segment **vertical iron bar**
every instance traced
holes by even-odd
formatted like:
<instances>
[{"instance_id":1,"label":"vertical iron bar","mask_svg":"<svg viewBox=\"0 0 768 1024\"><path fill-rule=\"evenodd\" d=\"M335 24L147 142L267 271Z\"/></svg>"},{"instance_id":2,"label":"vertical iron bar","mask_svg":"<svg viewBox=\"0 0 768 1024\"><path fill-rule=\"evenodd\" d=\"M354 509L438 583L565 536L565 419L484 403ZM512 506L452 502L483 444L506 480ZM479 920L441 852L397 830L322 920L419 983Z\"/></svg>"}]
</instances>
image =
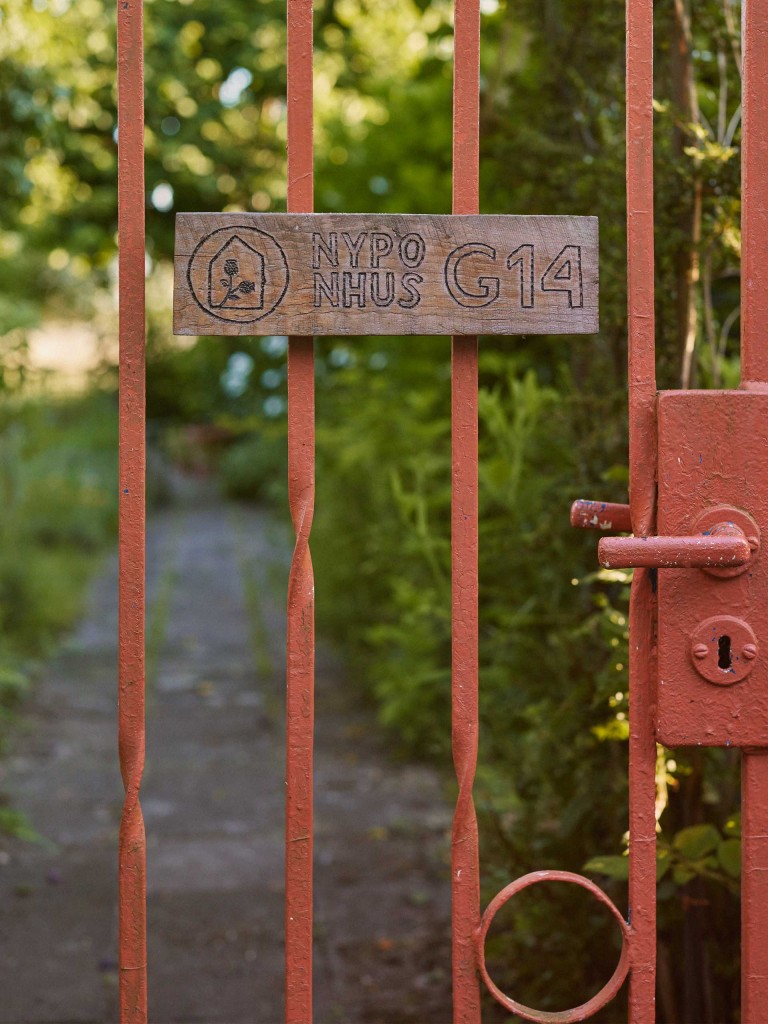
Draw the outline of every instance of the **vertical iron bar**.
<instances>
[{"instance_id":1,"label":"vertical iron bar","mask_svg":"<svg viewBox=\"0 0 768 1024\"><path fill-rule=\"evenodd\" d=\"M313 844L314 631L314 581L309 539L314 509L315 417L314 342L311 337L290 337L288 355L288 419L289 501L296 541L289 577L287 618L286 881L286 1021L290 1024L310 1024L312 1016ZM289 212L311 212L313 208L313 0L287 0L287 108L288 166L287 204Z\"/></svg>"},{"instance_id":2,"label":"vertical iron bar","mask_svg":"<svg viewBox=\"0 0 768 1024\"><path fill-rule=\"evenodd\" d=\"M652 532L654 523L656 484L656 413L654 271L653 81L653 0L627 0L626 99L626 151L628 275L629 361L630 500L633 532L644 537Z\"/></svg>"},{"instance_id":3,"label":"vertical iron bar","mask_svg":"<svg viewBox=\"0 0 768 1024\"><path fill-rule=\"evenodd\" d=\"M146 938L146 857L144 824L139 795L145 755L145 643L145 291L143 48L143 0L119 0L117 4L119 313L119 618L118 725L119 757L125 796L119 835L119 959L120 1017L122 1024L144 1024L147 1019Z\"/></svg>"},{"instance_id":4,"label":"vertical iron bar","mask_svg":"<svg viewBox=\"0 0 768 1024\"><path fill-rule=\"evenodd\" d=\"M741 1021L745 1024L762 1024L768 1013L768 972L766 965L768 946L768 922L766 912L768 905L768 840L766 824L768 820L768 750L744 751L742 759L742 877L741 891L742 919L742 991Z\"/></svg>"},{"instance_id":5,"label":"vertical iron bar","mask_svg":"<svg viewBox=\"0 0 768 1024\"><path fill-rule=\"evenodd\" d=\"M651 715L655 677L655 599L650 574L653 570L635 569L631 590L629 624L630 650L629 766L630 860L629 910L631 965L629 1003L631 1024L651 1024L655 1019L656 929L656 840L655 785L656 747Z\"/></svg>"},{"instance_id":6,"label":"vertical iron bar","mask_svg":"<svg viewBox=\"0 0 768 1024\"><path fill-rule=\"evenodd\" d=\"M627 0L626 103L629 365L630 506L634 534L644 536L653 533L656 493L656 411L654 278L653 75L653 0ZM655 598L648 570L636 570L632 585L629 640L630 708L629 778L630 846L629 908L631 935L631 960L629 1015L631 1024L651 1024L655 1019L656 905L655 733L652 718L652 685L654 677L654 646Z\"/></svg>"},{"instance_id":7,"label":"vertical iron bar","mask_svg":"<svg viewBox=\"0 0 768 1024\"><path fill-rule=\"evenodd\" d=\"M765 389L768 382L768 345L765 338L765 326L768 319L768 298L765 287L765 239L768 234L768 88L765 70L768 65L768 9L762 0L745 0L742 9L743 74L742 101L742 214L741 317L741 387ZM768 1015L768 972L766 951L768 946L768 751L747 750L742 755L742 874L741 897L742 936L742 996L741 1019L745 1024L758 1024Z\"/></svg>"},{"instance_id":8,"label":"vertical iron bar","mask_svg":"<svg viewBox=\"0 0 768 1024\"><path fill-rule=\"evenodd\" d=\"M480 923L479 854L477 823L472 793L477 761L478 722L478 338L454 336L452 340L452 747L459 790L452 832L452 943L454 1024L477 1024L480 1020L480 993L474 939ZM479 209L479 80L480 24L479 0L455 0L453 124L453 213L476 214Z\"/></svg>"},{"instance_id":9,"label":"vertical iron bar","mask_svg":"<svg viewBox=\"0 0 768 1024\"><path fill-rule=\"evenodd\" d=\"M768 291L765 286L765 240L768 235L768 102L768 84L765 70L768 65L768 8L763 0L745 0L742 7L743 41L742 130L741 139L742 209L741 220L742 242L741 285L741 386L755 385L764 387L768 382L768 346L765 339L765 326L768 321Z\"/></svg>"}]
</instances>

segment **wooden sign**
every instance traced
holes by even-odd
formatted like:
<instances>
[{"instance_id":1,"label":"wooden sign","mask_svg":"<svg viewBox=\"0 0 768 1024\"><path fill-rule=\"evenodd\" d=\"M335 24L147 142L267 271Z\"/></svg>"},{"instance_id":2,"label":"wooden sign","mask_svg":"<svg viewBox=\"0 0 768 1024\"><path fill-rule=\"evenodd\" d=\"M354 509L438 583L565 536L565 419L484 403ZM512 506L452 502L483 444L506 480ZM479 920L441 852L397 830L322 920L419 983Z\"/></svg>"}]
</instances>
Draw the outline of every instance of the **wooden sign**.
<instances>
[{"instance_id":1,"label":"wooden sign","mask_svg":"<svg viewBox=\"0 0 768 1024\"><path fill-rule=\"evenodd\" d=\"M239 335L554 334L592 333L598 330L598 226L596 218L555 216L433 216L429 215L189 213L177 215L174 304L175 334Z\"/></svg>"}]
</instances>

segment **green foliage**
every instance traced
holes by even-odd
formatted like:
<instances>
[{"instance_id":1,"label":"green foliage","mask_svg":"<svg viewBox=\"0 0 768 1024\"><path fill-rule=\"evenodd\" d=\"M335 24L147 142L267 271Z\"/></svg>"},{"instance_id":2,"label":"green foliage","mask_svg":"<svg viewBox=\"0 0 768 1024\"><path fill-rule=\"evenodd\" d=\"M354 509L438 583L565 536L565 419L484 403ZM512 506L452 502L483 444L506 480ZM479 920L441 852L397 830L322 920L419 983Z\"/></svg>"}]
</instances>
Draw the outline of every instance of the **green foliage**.
<instances>
[{"instance_id":1,"label":"green foliage","mask_svg":"<svg viewBox=\"0 0 768 1024\"><path fill-rule=\"evenodd\" d=\"M620 881L627 881L629 876L629 860L627 856L609 855L605 855L591 858L584 866L585 871L608 877Z\"/></svg>"},{"instance_id":2,"label":"green foliage","mask_svg":"<svg viewBox=\"0 0 768 1024\"><path fill-rule=\"evenodd\" d=\"M4 538L0 551L0 703L8 708L25 688L27 676L25 667L47 650L52 640L78 616L83 589L97 554L115 534L117 515L116 445L116 409L111 396L96 394L85 400L43 400L8 403L0 409L0 535Z\"/></svg>"},{"instance_id":3,"label":"green foliage","mask_svg":"<svg viewBox=\"0 0 768 1024\"><path fill-rule=\"evenodd\" d=\"M12 711L27 692L29 685L29 679L27 674L19 669L8 664L0 664L0 737L6 723L10 720Z\"/></svg>"},{"instance_id":4,"label":"green foliage","mask_svg":"<svg viewBox=\"0 0 768 1024\"><path fill-rule=\"evenodd\" d=\"M278 503L286 497L287 455L285 438L281 430L278 434L263 431L256 434L252 434L228 448L220 461L219 470L225 493L232 498L249 501Z\"/></svg>"},{"instance_id":5,"label":"green foliage","mask_svg":"<svg viewBox=\"0 0 768 1024\"><path fill-rule=\"evenodd\" d=\"M662 838L657 847L657 882L670 873L675 886L682 887L696 877L706 878L719 883L738 895L738 886L733 884L733 880L738 880L741 872L741 842L737 828L734 836L735 822L733 818L721 833L714 825L706 823L686 827L677 832L670 842ZM627 856L605 855L591 858L584 866L584 870L620 881L627 881L629 873L629 860Z\"/></svg>"},{"instance_id":6,"label":"green foliage","mask_svg":"<svg viewBox=\"0 0 768 1024\"><path fill-rule=\"evenodd\" d=\"M27 842L40 842L42 837L31 827L23 814L11 808L0 806L0 835L9 835Z\"/></svg>"}]
</instances>

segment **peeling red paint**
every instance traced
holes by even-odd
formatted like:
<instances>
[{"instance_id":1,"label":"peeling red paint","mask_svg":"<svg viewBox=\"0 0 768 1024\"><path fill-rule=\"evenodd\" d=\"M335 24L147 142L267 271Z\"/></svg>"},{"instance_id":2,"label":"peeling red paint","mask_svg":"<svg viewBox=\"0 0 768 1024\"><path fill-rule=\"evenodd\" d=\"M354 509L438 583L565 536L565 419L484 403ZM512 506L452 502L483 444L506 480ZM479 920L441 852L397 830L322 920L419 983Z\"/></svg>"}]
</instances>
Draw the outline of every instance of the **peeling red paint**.
<instances>
[{"instance_id":1,"label":"peeling red paint","mask_svg":"<svg viewBox=\"0 0 768 1024\"><path fill-rule=\"evenodd\" d=\"M581 499L572 503L570 514L570 523L572 527L599 530L607 532L632 532L630 505Z\"/></svg>"}]
</instances>

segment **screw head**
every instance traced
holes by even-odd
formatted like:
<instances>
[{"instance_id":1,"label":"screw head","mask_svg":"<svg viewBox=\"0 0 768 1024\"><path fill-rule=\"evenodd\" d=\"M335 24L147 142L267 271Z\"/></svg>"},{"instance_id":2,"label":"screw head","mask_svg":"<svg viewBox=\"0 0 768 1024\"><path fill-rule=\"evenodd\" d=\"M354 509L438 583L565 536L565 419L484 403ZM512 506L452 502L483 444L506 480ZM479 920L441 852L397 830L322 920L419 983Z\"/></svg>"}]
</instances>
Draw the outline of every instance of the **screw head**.
<instances>
[{"instance_id":1,"label":"screw head","mask_svg":"<svg viewBox=\"0 0 768 1024\"><path fill-rule=\"evenodd\" d=\"M753 660L757 655L757 649L756 645L752 644L746 644L742 650L742 654L745 659L749 660Z\"/></svg>"},{"instance_id":2,"label":"screw head","mask_svg":"<svg viewBox=\"0 0 768 1024\"><path fill-rule=\"evenodd\" d=\"M698 643L693 648L693 652L694 657L700 660L706 658L708 653L708 649L706 645L702 643Z\"/></svg>"}]
</instances>

